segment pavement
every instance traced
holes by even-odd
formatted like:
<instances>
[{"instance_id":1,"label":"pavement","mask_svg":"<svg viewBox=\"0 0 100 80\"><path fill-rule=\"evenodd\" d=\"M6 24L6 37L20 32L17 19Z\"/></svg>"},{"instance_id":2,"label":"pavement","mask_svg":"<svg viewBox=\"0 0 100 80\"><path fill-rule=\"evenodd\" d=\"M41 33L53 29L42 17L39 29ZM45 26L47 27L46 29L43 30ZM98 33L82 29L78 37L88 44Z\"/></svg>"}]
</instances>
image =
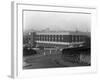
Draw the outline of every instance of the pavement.
<instances>
[{"instance_id":1,"label":"pavement","mask_svg":"<svg viewBox=\"0 0 100 80\"><path fill-rule=\"evenodd\" d=\"M87 65L82 63L82 64L70 62L71 61L64 61L62 57L62 54L47 54L49 55L41 54L36 54L38 55L24 57L23 60L23 68L26 69L35 69L39 68L37 69L42 68L49 68L62 67L70 67L83 66L89 66Z\"/></svg>"}]
</instances>

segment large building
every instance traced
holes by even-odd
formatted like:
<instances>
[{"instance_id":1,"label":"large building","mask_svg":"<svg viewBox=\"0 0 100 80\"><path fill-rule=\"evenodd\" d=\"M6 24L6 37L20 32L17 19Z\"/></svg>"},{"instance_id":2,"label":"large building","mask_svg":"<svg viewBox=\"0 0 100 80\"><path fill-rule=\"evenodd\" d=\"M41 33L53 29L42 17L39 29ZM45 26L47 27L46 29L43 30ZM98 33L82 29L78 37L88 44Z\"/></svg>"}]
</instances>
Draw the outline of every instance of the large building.
<instances>
[{"instance_id":1,"label":"large building","mask_svg":"<svg viewBox=\"0 0 100 80\"><path fill-rule=\"evenodd\" d=\"M32 47L44 47L45 48L49 47L54 48L59 48L63 49L62 48L72 47L76 47L85 46L83 45L88 44L89 47L90 43L90 35L88 33L84 32L72 32L68 31L70 32L66 31L38 31L36 32L31 32L30 35L30 41L29 42Z\"/></svg>"}]
</instances>

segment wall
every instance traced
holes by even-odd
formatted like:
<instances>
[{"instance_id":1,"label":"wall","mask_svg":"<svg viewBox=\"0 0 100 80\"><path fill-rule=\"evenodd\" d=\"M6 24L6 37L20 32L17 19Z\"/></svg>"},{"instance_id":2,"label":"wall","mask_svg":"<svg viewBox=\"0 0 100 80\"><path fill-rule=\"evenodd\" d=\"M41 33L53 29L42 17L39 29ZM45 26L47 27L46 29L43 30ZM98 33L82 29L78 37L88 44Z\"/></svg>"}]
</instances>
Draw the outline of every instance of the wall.
<instances>
[{"instance_id":1,"label":"wall","mask_svg":"<svg viewBox=\"0 0 100 80\"><path fill-rule=\"evenodd\" d=\"M96 33L92 35L94 36L92 37L96 38L94 40L95 46L94 44L95 50L95 52L97 56L97 71L96 73L84 74L83 73L81 74L70 75L56 76L46 77L38 78L40 77L33 79L35 78L29 79L24 79L27 80L34 80L32 79L37 80L100 80L100 76L99 78L100 72L100 68L99 70L100 64L100 58L99 58L100 56L99 51L100 53L100 48L99 50L100 44L100 36L99 38L100 30L99 32L100 28L100 22L99 24L100 18L100 0L27 0L27 1L32 2L31 1L35 3L42 4L48 4L61 5L65 5L69 4L70 1L72 3L70 4L75 4L79 3L81 5L85 6L89 6L93 5L97 7L98 7L97 14L98 26L95 26L94 32ZM11 60L10 62L11 58L11 10L10 12L11 8L11 0L1 0L0 3L0 55L1 53L0 60L0 80L11 80L10 76L10 72L11 68L10 70ZM24 0L25 2L26 0Z\"/></svg>"}]
</instances>

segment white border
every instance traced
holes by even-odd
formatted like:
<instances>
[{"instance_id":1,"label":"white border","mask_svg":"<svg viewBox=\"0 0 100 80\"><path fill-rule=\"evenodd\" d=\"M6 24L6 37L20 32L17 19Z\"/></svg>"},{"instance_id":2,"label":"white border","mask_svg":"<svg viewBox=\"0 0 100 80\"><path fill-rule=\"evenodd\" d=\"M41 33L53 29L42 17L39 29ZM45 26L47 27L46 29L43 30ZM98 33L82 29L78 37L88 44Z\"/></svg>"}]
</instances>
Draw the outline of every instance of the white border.
<instances>
[{"instance_id":1,"label":"white border","mask_svg":"<svg viewBox=\"0 0 100 80\"><path fill-rule=\"evenodd\" d=\"M12 77L16 78L20 77L18 78L29 77L33 77L48 76L61 75L65 74L64 75L68 74L77 73L95 72L96 70L96 54L94 48L95 48L94 39L95 38L94 31L96 24L96 8L92 8L80 7L63 6L45 5L28 4L23 3L19 3L13 2L12 5L13 8L12 9L13 18L12 19L12 27L15 27L12 30L13 45L11 46L13 46L12 49L13 47L12 54ZM38 10L53 11L71 12L80 12L91 13L91 31L92 31L91 33L92 37L91 41L92 45L91 58L91 66L85 67L75 67L59 68L41 69L37 69L23 70L22 67L22 63L23 65L22 60L22 34L23 36L22 29L22 13L23 15L22 11L24 10Z\"/></svg>"}]
</instances>

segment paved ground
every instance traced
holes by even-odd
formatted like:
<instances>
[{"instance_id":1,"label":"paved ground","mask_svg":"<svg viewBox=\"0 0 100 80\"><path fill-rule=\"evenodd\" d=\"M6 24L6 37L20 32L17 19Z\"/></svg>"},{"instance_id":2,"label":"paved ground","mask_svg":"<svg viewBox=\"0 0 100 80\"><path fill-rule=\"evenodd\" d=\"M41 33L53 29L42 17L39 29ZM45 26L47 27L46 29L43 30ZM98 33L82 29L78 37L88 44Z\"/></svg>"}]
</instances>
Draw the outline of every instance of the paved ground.
<instances>
[{"instance_id":1,"label":"paved ground","mask_svg":"<svg viewBox=\"0 0 100 80\"><path fill-rule=\"evenodd\" d=\"M50 54L46 55L45 53L40 55L39 54L37 55L24 57L23 60L23 68L26 69L30 69L43 68L49 68L62 67L69 67L82 66L88 66L85 64L73 63L68 61L64 61L61 54L60 53L58 54L53 53L55 54Z\"/></svg>"}]
</instances>

